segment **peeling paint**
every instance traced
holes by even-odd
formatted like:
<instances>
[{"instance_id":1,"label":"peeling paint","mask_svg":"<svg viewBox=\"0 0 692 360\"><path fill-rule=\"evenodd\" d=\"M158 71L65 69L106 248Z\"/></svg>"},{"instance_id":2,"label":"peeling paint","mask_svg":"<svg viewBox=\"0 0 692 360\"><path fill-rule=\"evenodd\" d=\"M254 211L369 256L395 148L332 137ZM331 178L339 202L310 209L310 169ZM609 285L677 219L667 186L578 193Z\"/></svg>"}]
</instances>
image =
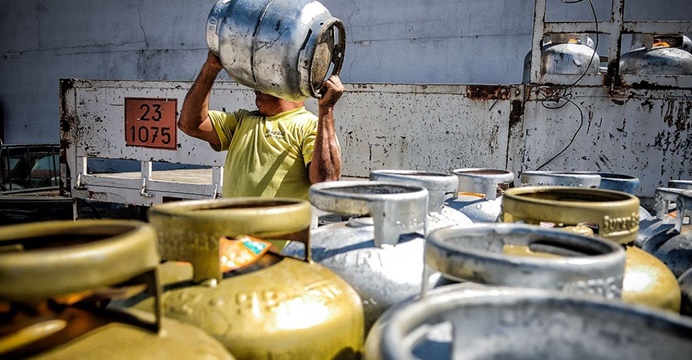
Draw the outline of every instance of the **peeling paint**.
<instances>
[{"instance_id":1,"label":"peeling paint","mask_svg":"<svg viewBox=\"0 0 692 360\"><path fill-rule=\"evenodd\" d=\"M524 106L522 100L513 100L511 103L511 108L509 116L509 127L510 131L514 129L514 127L521 124L524 111Z\"/></svg>"},{"instance_id":2,"label":"peeling paint","mask_svg":"<svg viewBox=\"0 0 692 360\"><path fill-rule=\"evenodd\" d=\"M467 87L466 94L467 98L475 100L492 100L496 99L505 100L509 99L511 92L509 87L496 85L468 85Z\"/></svg>"}]
</instances>

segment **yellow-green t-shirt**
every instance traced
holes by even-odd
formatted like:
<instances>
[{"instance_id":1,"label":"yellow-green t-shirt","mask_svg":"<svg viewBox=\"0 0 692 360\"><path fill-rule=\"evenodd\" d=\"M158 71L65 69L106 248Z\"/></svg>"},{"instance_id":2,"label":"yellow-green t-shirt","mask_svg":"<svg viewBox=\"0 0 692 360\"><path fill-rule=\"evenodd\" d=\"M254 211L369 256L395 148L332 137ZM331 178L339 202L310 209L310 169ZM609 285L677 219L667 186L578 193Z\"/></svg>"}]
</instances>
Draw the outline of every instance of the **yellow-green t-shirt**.
<instances>
[{"instance_id":1,"label":"yellow-green t-shirt","mask_svg":"<svg viewBox=\"0 0 692 360\"><path fill-rule=\"evenodd\" d=\"M311 162L316 135L318 118L312 113L303 107L267 117L256 111L241 110L231 113L216 111L209 111L209 116L221 142L221 150L227 150L224 172L224 181L222 194L224 198L239 197L263 197L267 198L282 197L308 199L308 192L311 184L306 167Z\"/></svg>"}]
</instances>

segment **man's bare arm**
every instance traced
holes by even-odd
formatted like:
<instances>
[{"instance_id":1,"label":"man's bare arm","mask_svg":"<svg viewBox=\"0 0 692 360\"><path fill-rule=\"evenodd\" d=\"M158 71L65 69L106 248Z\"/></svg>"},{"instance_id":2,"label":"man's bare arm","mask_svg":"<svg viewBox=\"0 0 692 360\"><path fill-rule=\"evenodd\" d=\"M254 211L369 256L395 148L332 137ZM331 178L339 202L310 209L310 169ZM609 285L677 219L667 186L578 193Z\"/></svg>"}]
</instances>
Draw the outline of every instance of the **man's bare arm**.
<instances>
[{"instance_id":1,"label":"man's bare arm","mask_svg":"<svg viewBox=\"0 0 692 360\"><path fill-rule=\"evenodd\" d=\"M318 101L319 108L317 134L315 142L312 161L309 166L309 178L312 183L327 181L335 181L340 179L342 168L341 154L338 144L335 129L333 113L335 105L343 93L344 88L338 76L333 75L324 82L325 93Z\"/></svg>"},{"instance_id":2,"label":"man's bare arm","mask_svg":"<svg viewBox=\"0 0 692 360\"><path fill-rule=\"evenodd\" d=\"M213 84L218 74L223 68L222 64L217 56L209 52L206 60L198 76L185 97L178 122L178 128L185 133L189 135L206 141L216 150L220 150L220 140L208 116L209 107L209 100Z\"/></svg>"}]
</instances>

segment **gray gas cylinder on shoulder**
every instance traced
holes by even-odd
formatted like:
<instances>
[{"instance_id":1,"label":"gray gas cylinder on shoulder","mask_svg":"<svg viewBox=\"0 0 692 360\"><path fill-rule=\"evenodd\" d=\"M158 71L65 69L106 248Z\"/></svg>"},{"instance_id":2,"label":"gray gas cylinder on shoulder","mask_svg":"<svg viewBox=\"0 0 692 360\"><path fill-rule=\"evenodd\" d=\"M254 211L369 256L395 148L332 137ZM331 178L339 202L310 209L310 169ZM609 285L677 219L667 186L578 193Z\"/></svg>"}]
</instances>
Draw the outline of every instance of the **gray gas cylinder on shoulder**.
<instances>
[{"instance_id":1,"label":"gray gas cylinder on shoulder","mask_svg":"<svg viewBox=\"0 0 692 360\"><path fill-rule=\"evenodd\" d=\"M496 222L501 210L502 198L502 192L512 185L514 178L514 174L510 171L500 169L482 168L462 168L453 170L450 172L458 178L458 187L456 197L448 200L447 206L460 212L467 216L473 223L488 222Z\"/></svg>"},{"instance_id":2,"label":"gray gas cylinder on shoulder","mask_svg":"<svg viewBox=\"0 0 692 360\"><path fill-rule=\"evenodd\" d=\"M309 251L313 260L337 273L357 291L363 302L366 331L385 310L394 304L420 292L423 269L423 250L426 230L428 190L419 186L377 181L341 181L312 184L309 193L312 206L326 212L355 216L346 221L321 226L311 231L311 247ZM283 249L282 254L300 258L305 250L301 244L291 243Z\"/></svg>"},{"instance_id":3,"label":"gray gas cylinder on shoulder","mask_svg":"<svg viewBox=\"0 0 692 360\"><path fill-rule=\"evenodd\" d=\"M78 221L54 221L6 226L0 230L0 313L3 319L0 325L0 357L10 359L22 358L41 359L234 359L220 343L198 328L162 316L160 300L161 286L157 269L160 260L156 245L156 233L153 227L143 222L119 220L82 220ZM129 309L117 309L104 307L109 301L137 296L143 292L156 299L154 314Z\"/></svg>"},{"instance_id":4,"label":"gray gas cylinder on shoulder","mask_svg":"<svg viewBox=\"0 0 692 360\"><path fill-rule=\"evenodd\" d=\"M309 97L321 97L320 88L323 81L332 74L338 75L343 64L346 41L346 35L343 23L329 12L319 1L310 0L218 0L210 12L207 20L206 33L207 44L211 52L219 56L225 70L237 82L254 89L277 97L297 101L304 100Z\"/></svg>"},{"instance_id":5,"label":"gray gas cylinder on shoulder","mask_svg":"<svg viewBox=\"0 0 692 360\"><path fill-rule=\"evenodd\" d=\"M370 180L375 181L381 181L412 185L420 186L428 189L428 210L427 221L428 231L432 231L436 229L451 226L467 224L473 223L466 215L448 206L448 202L457 197L459 180L456 175L440 172L419 171L411 170L372 170L370 173Z\"/></svg>"}]
</instances>

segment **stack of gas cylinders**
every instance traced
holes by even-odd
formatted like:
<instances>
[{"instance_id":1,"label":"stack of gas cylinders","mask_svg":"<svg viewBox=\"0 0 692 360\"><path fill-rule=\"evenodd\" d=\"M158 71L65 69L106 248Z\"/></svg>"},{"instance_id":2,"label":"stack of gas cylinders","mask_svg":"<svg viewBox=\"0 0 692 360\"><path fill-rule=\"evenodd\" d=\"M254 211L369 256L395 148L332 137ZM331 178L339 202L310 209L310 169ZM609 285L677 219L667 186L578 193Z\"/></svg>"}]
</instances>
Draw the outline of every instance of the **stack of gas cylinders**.
<instances>
[{"instance_id":1,"label":"stack of gas cylinders","mask_svg":"<svg viewBox=\"0 0 692 360\"><path fill-rule=\"evenodd\" d=\"M155 205L149 210L148 222L113 220L60 221L7 226L0 233L0 355L4 358L142 358L289 359L534 358L677 358L692 351L692 235L689 217L692 213L692 180L673 180L657 190L653 205L647 211L634 194L639 184L637 177L610 173L525 171L518 178L505 169L458 169L448 173L399 170L373 170L369 179L320 183L310 188L310 200L253 198L188 200ZM338 214L340 220L319 224L326 214Z\"/></svg>"},{"instance_id":2,"label":"stack of gas cylinders","mask_svg":"<svg viewBox=\"0 0 692 360\"><path fill-rule=\"evenodd\" d=\"M635 194L640 182L634 176L595 172L524 171L519 177L503 169L465 168L446 173L409 170L374 170L369 179L312 184L308 200L254 198L187 200L154 205L149 209L148 221L102 220L59 221L8 226L0 230L0 358L63 359L434 359L454 358L649 359L690 358L692 347L692 180L675 180L656 190L655 204L647 210ZM218 0L207 18L207 43L237 82L277 96L294 99L320 96L320 85L330 70L337 75L343 61L345 37L344 25L315 0ZM598 57L586 37L575 43L564 37L553 37L550 48L561 60L566 49L574 52L565 62L588 64L588 71L598 71ZM586 70L555 67L556 73L579 74ZM296 16L284 17L287 8L297 8ZM296 31L283 31L282 23Z\"/></svg>"},{"instance_id":3,"label":"stack of gas cylinders","mask_svg":"<svg viewBox=\"0 0 692 360\"><path fill-rule=\"evenodd\" d=\"M680 75L687 76L692 75L692 42L689 37L684 34L653 34L637 33L632 35L630 51L624 51L619 61L619 70L620 74L641 75ZM581 33L565 33L545 35L541 46L540 67L542 73L551 74L576 75L606 73L607 67L600 68L600 59L596 51L596 44L588 35ZM523 83L530 83L531 54L530 50L524 58Z\"/></svg>"}]
</instances>

